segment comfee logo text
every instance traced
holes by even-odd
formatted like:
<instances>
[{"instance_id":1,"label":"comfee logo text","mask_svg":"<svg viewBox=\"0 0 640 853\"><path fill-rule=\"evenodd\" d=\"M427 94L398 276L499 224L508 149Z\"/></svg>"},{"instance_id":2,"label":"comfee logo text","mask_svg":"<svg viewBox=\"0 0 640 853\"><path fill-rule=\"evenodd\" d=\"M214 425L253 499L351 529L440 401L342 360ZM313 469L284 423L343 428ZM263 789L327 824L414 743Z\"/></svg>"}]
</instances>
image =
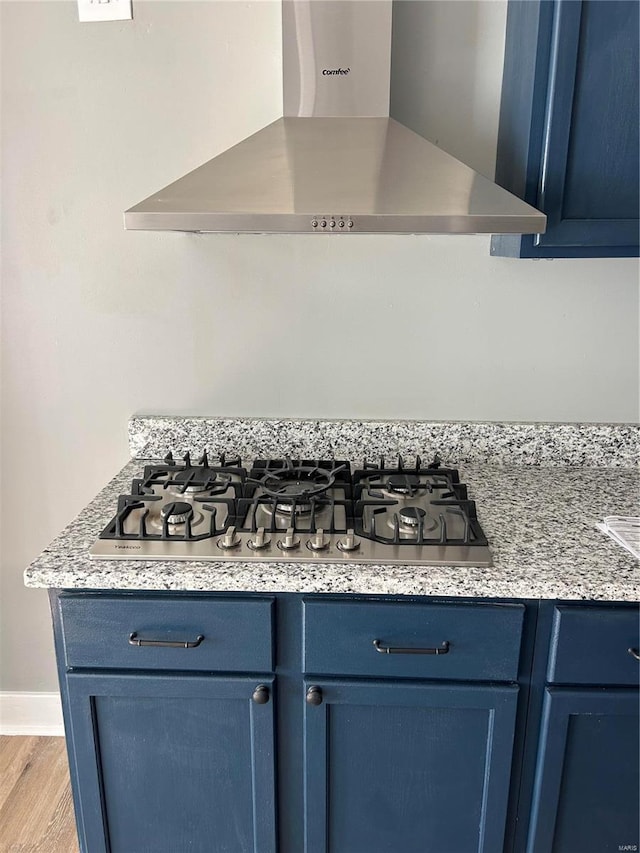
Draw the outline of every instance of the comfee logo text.
<instances>
[{"instance_id":1,"label":"comfee logo text","mask_svg":"<svg viewBox=\"0 0 640 853\"><path fill-rule=\"evenodd\" d=\"M323 69L322 74L325 76L341 76L348 75L351 69L349 68L344 69L340 68L335 69Z\"/></svg>"}]
</instances>

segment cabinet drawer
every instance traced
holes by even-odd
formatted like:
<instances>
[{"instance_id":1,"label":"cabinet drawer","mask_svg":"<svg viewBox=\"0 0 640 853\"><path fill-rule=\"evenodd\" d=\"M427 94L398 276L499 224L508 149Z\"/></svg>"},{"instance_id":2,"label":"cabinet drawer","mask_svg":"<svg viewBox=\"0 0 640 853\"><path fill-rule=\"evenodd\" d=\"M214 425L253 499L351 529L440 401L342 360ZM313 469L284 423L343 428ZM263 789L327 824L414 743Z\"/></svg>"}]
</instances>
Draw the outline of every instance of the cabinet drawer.
<instances>
[{"instance_id":1,"label":"cabinet drawer","mask_svg":"<svg viewBox=\"0 0 640 853\"><path fill-rule=\"evenodd\" d=\"M273 670L272 612L274 599L163 598L159 597L64 595L58 598L64 635L65 664L69 667L135 669L238 671L264 672ZM188 647L173 647L159 644L168 642L189 643Z\"/></svg>"},{"instance_id":2,"label":"cabinet drawer","mask_svg":"<svg viewBox=\"0 0 640 853\"><path fill-rule=\"evenodd\" d=\"M365 602L325 602L307 599L304 603L304 671L308 673L329 673L335 675L398 676L437 679L484 680L513 681L517 679L520 647L524 613L524 605L440 604ZM410 653L416 649L437 649L441 652L445 651L444 643L448 643L448 651L438 654L422 654ZM379 648L403 649L400 653L385 653L376 649L373 640L379 640Z\"/></svg>"},{"instance_id":3,"label":"cabinet drawer","mask_svg":"<svg viewBox=\"0 0 640 853\"><path fill-rule=\"evenodd\" d=\"M640 664L628 650L632 648L639 652L639 613L637 607L586 607L566 605L558 605L554 610L553 631L547 676L550 683L616 685L638 685Z\"/></svg>"}]
</instances>

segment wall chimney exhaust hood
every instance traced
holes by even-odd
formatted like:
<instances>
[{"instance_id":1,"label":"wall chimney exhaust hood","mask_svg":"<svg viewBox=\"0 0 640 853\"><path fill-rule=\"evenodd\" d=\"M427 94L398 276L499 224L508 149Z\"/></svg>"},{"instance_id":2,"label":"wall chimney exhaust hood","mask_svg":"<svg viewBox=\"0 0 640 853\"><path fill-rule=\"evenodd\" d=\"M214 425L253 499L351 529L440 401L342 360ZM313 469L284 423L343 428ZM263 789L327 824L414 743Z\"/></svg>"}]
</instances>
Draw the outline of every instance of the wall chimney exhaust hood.
<instances>
[{"instance_id":1,"label":"wall chimney exhaust hood","mask_svg":"<svg viewBox=\"0 0 640 853\"><path fill-rule=\"evenodd\" d=\"M283 0L283 26L284 116L125 212L126 229L243 233L544 233L546 216L389 117L391 54L392 0Z\"/></svg>"}]
</instances>

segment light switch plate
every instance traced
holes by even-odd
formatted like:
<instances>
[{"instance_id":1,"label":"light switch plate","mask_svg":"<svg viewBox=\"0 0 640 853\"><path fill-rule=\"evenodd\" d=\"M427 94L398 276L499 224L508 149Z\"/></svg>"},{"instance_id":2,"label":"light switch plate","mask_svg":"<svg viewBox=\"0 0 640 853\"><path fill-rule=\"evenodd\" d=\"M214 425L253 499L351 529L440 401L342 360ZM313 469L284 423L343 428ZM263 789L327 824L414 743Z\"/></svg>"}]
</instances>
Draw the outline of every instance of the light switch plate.
<instances>
[{"instance_id":1,"label":"light switch plate","mask_svg":"<svg viewBox=\"0 0 640 853\"><path fill-rule=\"evenodd\" d=\"M131 0L78 0L79 22L90 22L107 21L128 20L132 20L132 4Z\"/></svg>"}]
</instances>

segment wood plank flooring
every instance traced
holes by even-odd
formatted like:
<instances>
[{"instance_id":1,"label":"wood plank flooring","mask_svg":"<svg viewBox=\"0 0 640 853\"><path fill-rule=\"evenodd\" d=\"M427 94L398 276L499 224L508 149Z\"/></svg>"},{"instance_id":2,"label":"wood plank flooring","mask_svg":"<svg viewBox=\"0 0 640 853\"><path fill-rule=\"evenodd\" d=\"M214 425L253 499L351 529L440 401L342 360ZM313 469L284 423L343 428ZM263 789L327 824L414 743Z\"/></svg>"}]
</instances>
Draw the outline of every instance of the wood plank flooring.
<instances>
[{"instance_id":1,"label":"wood plank flooring","mask_svg":"<svg viewBox=\"0 0 640 853\"><path fill-rule=\"evenodd\" d=\"M0 736L0 853L78 853L78 849L70 787L65 742L63 737L42 737Z\"/></svg>"}]
</instances>

